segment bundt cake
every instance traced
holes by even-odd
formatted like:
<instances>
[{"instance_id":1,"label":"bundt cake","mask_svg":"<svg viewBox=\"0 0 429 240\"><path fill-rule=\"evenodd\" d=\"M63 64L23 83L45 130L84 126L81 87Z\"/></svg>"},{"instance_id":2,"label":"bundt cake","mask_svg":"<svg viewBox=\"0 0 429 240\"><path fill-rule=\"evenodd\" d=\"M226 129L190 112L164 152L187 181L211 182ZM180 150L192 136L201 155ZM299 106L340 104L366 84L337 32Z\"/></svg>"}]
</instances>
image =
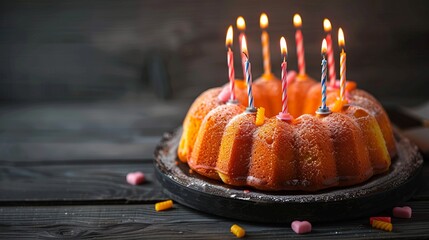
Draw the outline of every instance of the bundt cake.
<instances>
[{"instance_id":1,"label":"bundt cake","mask_svg":"<svg viewBox=\"0 0 429 240\"><path fill-rule=\"evenodd\" d=\"M183 131L178 150L178 156L181 161L187 162L191 169L209 178L220 180L227 184L238 186L250 186L257 189L274 191L289 190L315 191L337 186L348 186L364 182L372 176L385 172L389 169L391 158L396 155L396 148L390 123L387 115L379 102L367 92L357 89L353 82L347 82L347 96L349 104L328 115L315 114L321 98L320 84L307 76L297 76L293 72L289 77L288 98L289 111L295 118L286 122L275 117L281 110L281 81L267 78L263 78L252 83L255 106L264 107L266 118L261 126L255 124L256 115L245 110L247 103L246 87L244 81L236 80L235 89L238 104L228 103L229 96L228 87L210 89L204 92L194 101L187 114L183 124ZM327 104L332 106L338 97L338 89L328 89Z\"/></svg>"}]
</instances>

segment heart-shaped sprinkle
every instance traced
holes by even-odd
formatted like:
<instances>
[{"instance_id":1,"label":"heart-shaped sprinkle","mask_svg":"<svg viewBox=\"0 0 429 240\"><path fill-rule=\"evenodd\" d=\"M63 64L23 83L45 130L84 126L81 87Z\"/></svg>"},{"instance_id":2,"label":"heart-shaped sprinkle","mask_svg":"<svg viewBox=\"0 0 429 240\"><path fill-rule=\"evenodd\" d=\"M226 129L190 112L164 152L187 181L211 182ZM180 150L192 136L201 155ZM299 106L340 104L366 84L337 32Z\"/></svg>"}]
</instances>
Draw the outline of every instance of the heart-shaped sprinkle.
<instances>
[{"instance_id":1,"label":"heart-shaped sprinkle","mask_svg":"<svg viewBox=\"0 0 429 240\"><path fill-rule=\"evenodd\" d=\"M393 208L393 216L399 218L411 218L412 214L412 209L408 206L404 206L402 207L397 207Z\"/></svg>"},{"instance_id":2,"label":"heart-shaped sprinkle","mask_svg":"<svg viewBox=\"0 0 429 240\"><path fill-rule=\"evenodd\" d=\"M138 185L144 182L145 181L145 177L143 173L141 172L130 172L132 173L128 173L126 177L128 183L132 185Z\"/></svg>"},{"instance_id":3,"label":"heart-shaped sprinkle","mask_svg":"<svg viewBox=\"0 0 429 240\"><path fill-rule=\"evenodd\" d=\"M310 222L306 221L293 221L291 225L292 230L298 234L301 234L311 232L312 228L312 226Z\"/></svg>"}]
</instances>

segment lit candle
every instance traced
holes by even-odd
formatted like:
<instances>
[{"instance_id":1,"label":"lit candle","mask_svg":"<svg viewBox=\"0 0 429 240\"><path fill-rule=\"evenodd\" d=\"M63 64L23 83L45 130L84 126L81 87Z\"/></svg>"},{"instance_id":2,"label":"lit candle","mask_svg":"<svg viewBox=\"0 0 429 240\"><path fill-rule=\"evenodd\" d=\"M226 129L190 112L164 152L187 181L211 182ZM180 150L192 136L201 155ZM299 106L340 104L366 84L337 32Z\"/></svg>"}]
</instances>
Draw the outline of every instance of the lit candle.
<instances>
[{"instance_id":1,"label":"lit candle","mask_svg":"<svg viewBox=\"0 0 429 240\"><path fill-rule=\"evenodd\" d=\"M343 103L345 100L346 78L346 60L345 45L345 41L344 34L342 28L339 28L338 35L338 43L340 47L341 51L340 56L340 99Z\"/></svg>"},{"instance_id":2,"label":"lit candle","mask_svg":"<svg viewBox=\"0 0 429 240\"><path fill-rule=\"evenodd\" d=\"M293 22L296 29L295 37L296 41L297 51L298 62L299 74L304 75L305 75L306 71L305 66L305 59L304 48L303 37L301 29L302 25L302 20L299 14L295 14L293 18Z\"/></svg>"},{"instance_id":3,"label":"lit candle","mask_svg":"<svg viewBox=\"0 0 429 240\"><path fill-rule=\"evenodd\" d=\"M242 49L241 45L243 36L245 36L246 23L245 22L244 18L241 16L240 15L237 19L236 24L239 31L240 31L239 38L240 49ZM242 62L243 79L247 78L246 77L245 66L245 59L244 55L240 54L242 55L242 59L241 64Z\"/></svg>"},{"instance_id":4,"label":"lit candle","mask_svg":"<svg viewBox=\"0 0 429 240\"><path fill-rule=\"evenodd\" d=\"M336 85L336 76L335 63L333 50L331 33L332 27L331 22L326 17L323 22L324 30L326 34L327 47L327 51L329 74L329 78L331 87L335 87Z\"/></svg>"},{"instance_id":5,"label":"lit candle","mask_svg":"<svg viewBox=\"0 0 429 240\"><path fill-rule=\"evenodd\" d=\"M235 75L233 57L233 53L231 49L233 41L233 30L232 26L229 26L228 31L227 29L226 42L227 54L228 73L230 85L230 102L235 102L235 94L234 89Z\"/></svg>"},{"instance_id":6,"label":"lit candle","mask_svg":"<svg viewBox=\"0 0 429 240\"><path fill-rule=\"evenodd\" d=\"M262 46L263 62L264 70L264 74L270 74L271 72L270 52L269 51L269 36L266 30L265 30L268 26L268 18L266 14L264 13L262 13L260 17L260 27L262 30L261 40Z\"/></svg>"},{"instance_id":7,"label":"lit candle","mask_svg":"<svg viewBox=\"0 0 429 240\"><path fill-rule=\"evenodd\" d=\"M252 79L251 68L251 64L248 57L248 52L247 47L246 38L247 37L243 36L242 41L241 48L242 46L242 53L246 59L245 63L246 79L247 86L248 100L248 106L246 110L246 111L251 112L256 112L256 108L254 107L252 91Z\"/></svg>"},{"instance_id":8,"label":"lit candle","mask_svg":"<svg viewBox=\"0 0 429 240\"><path fill-rule=\"evenodd\" d=\"M322 99L322 103L321 105L316 112L318 114L329 114L330 112L329 108L326 105L326 91L327 65L326 56L327 48L327 44L326 39L323 39L322 44L321 50L322 56L323 57L321 65L322 65L321 78L321 83Z\"/></svg>"},{"instance_id":9,"label":"lit candle","mask_svg":"<svg viewBox=\"0 0 429 240\"><path fill-rule=\"evenodd\" d=\"M293 119L292 118L292 117L288 112L288 105L287 100L288 102L287 91L287 48L286 41L284 37L281 37L280 42L281 56L282 54L283 61L281 65L281 69L282 89L282 111L278 114L277 118L284 121Z\"/></svg>"}]
</instances>

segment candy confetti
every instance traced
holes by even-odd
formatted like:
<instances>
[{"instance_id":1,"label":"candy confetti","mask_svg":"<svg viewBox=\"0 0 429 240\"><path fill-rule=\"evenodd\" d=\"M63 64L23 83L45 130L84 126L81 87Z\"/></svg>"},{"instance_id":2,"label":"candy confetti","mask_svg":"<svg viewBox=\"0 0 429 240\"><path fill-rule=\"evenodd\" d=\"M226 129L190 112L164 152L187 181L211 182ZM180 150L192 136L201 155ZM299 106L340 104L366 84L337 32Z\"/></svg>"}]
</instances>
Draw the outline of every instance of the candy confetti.
<instances>
[{"instance_id":1,"label":"candy confetti","mask_svg":"<svg viewBox=\"0 0 429 240\"><path fill-rule=\"evenodd\" d=\"M233 225L232 225L230 229L231 233L233 233L237 238L241 238L245 236L245 230L241 227L235 224Z\"/></svg>"},{"instance_id":2,"label":"candy confetti","mask_svg":"<svg viewBox=\"0 0 429 240\"><path fill-rule=\"evenodd\" d=\"M256 120L255 124L258 126L260 126L264 124L265 118L265 109L263 107L259 107L257 111Z\"/></svg>"},{"instance_id":3,"label":"candy confetti","mask_svg":"<svg viewBox=\"0 0 429 240\"><path fill-rule=\"evenodd\" d=\"M292 230L298 234L301 234L311 232L312 228L312 226L310 222L306 221L293 221L291 225Z\"/></svg>"},{"instance_id":4,"label":"candy confetti","mask_svg":"<svg viewBox=\"0 0 429 240\"><path fill-rule=\"evenodd\" d=\"M409 206L405 206L403 207L397 207L393 208L393 216L399 218L411 218L412 214L412 210Z\"/></svg>"},{"instance_id":5,"label":"candy confetti","mask_svg":"<svg viewBox=\"0 0 429 240\"><path fill-rule=\"evenodd\" d=\"M384 222L391 223L391 217L370 217L370 224L372 225L374 220L382 221Z\"/></svg>"},{"instance_id":6,"label":"candy confetti","mask_svg":"<svg viewBox=\"0 0 429 240\"><path fill-rule=\"evenodd\" d=\"M375 220L373 220L372 225L373 228L381 229L382 230L391 232L393 228L393 225L391 223Z\"/></svg>"},{"instance_id":7,"label":"candy confetti","mask_svg":"<svg viewBox=\"0 0 429 240\"><path fill-rule=\"evenodd\" d=\"M138 185L144 182L145 181L145 177L143 173L141 172L130 172L132 173L128 173L126 177L127 182L132 185Z\"/></svg>"},{"instance_id":8,"label":"candy confetti","mask_svg":"<svg viewBox=\"0 0 429 240\"><path fill-rule=\"evenodd\" d=\"M163 211L169 209L173 207L173 201L171 200L166 200L168 201L159 202L155 204L155 210L158 211Z\"/></svg>"}]
</instances>

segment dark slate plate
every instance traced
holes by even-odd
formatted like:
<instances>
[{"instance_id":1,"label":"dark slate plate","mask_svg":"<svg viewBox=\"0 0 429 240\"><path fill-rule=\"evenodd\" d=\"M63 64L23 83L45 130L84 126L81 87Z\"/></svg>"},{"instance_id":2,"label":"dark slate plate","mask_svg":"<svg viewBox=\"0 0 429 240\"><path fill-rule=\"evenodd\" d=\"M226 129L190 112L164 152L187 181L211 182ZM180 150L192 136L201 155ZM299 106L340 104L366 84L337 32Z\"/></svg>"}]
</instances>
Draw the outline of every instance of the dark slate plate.
<instances>
[{"instance_id":1,"label":"dark slate plate","mask_svg":"<svg viewBox=\"0 0 429 240\"><path fill-rule=\"evenodd\" d=\"M249 221L277 223L288 223L293 220L302 219L313 221L330 221L354 218L376 214L386 209L402 203L409 199L415 192L419 183L419 177L423 163L423 159L416 146L407 139L397 134L398 157L393 159L390 171L383 175L379 175L360 185L346 188L340 188L311 193L286 191L282 192L266 192L249 189L250 192L245 193L244 188L233 187L201 176L196 173L190 173L187 165L179 161L176 153L182 130L180 128L171 133L166 133L155 151L155 168L156 176L163 186L166 194L174 200L189 207L205 212L221 216Z\"/></svg>"}]
</instances>

